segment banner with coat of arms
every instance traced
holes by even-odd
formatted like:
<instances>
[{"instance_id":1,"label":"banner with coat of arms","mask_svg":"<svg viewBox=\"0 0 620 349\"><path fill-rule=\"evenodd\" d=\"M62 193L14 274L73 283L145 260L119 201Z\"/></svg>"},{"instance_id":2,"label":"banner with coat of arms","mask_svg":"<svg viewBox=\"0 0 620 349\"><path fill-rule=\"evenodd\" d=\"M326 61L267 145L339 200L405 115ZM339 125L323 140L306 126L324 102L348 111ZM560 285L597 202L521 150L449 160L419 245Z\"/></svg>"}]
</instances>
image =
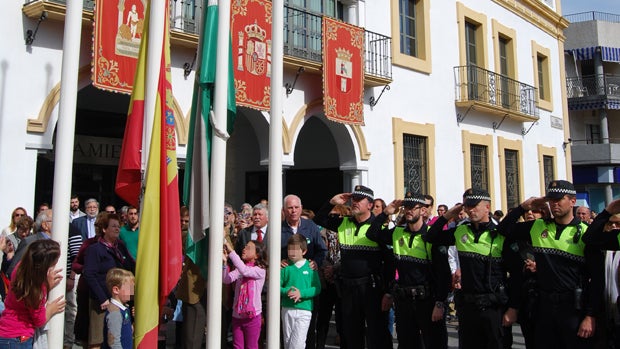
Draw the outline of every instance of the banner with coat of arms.
<instances>
[{"instance_id":1,"label":"banner with coat of arms","mask_svg":"<svg viewBox=\"0 0 620 349\"><path fill-rule=\"evenodd\" d=\"M95 4L92 67L92 80L95 87L105 90L130 94L132 90L137 63L145 16L147 0L97 0Z\"/></svg>"},{"instance_id":2,"label":"banner with coat of arms","mask_svg":"<svg viewBox=\"0 0 620 349\"><path fill-rule=\"evenodd\" d=\"M323 95L324 109L326 117L331 120L352 125L364 125L363 114L364 58L364 29L337 20L332 18L323 17Z\"/></svg>"},{"instance_id":3,"label":"banner with coat of arms","mask_svg":"<svg viewBox=\"0 0 620 349\"><path fill-rule=\"evenodd\" d=\"M270 110L271 47L272 5L271 0L238 0L231 4L232 51L237 52L237 56L233 58L233 66L237 105L244 106L259 110Z\"/></svg>"}]
</instances>

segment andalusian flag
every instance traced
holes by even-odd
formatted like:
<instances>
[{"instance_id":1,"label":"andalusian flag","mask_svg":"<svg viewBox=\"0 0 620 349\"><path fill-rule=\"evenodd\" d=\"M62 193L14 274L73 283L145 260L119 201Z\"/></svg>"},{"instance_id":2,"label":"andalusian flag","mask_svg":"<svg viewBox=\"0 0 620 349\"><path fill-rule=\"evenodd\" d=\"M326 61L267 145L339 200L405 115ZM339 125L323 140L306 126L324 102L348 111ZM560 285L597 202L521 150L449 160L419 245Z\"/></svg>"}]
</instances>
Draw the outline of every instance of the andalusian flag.
<instances>
[{"instance_id":1,"label":"andalusian flag","mask_svg":"<svg viewBox=\"0 0 620 349\"><path fill-rule=\"evenodd\" d=\"M164 38L158 84L155 113L146 171L146 180L140 222L140 236L137 253L135 299L136 309L136 319L134 333L134 348L147 349L157 348L158 336L158 326L162 307L166 298L178 281L182 270L181 236L176 149L176 143L171 82L168 16L166 16L164 28ZM141 60L146 53L146 46L142 45L140 54ZM142 80L138 82L143 87L145 82Z\"/></svg>"},{"instance_id":2,"label":"andalusian flag","mask_svg":"<svg viewBox=\"0 0 620 349\"><path fill-rule=\"evenodd\" d=\"M206 235L210 223L209 214L209 181L211 144L213 133L219 133L232 132L236 111L232 57L229 61L228 94L228 111L227 130L223 132L212 129L210 118L215 85L216 58L218 15L218 6L217 0L209 0L208 5L203 14L204 21L200 46L201 50L201 60L194 89L186 164L184 188L184 200L190 211L190 234L187 242L186 253L201 269L204 278L207 279L207 255L208 249ZM227 164L217 164L217 166L224 166ZM223 133L219 135L226 137Z\"/></svg>"}]
</instances>

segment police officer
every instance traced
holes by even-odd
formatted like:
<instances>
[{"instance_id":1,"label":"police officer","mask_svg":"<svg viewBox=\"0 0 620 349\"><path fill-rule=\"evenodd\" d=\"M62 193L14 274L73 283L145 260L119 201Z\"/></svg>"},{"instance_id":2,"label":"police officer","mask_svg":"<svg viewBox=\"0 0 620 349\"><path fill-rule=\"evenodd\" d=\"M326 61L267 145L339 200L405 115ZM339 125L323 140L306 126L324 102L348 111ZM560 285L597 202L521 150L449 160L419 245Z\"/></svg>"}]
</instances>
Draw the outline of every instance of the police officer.
<instances>
[{"instance_id":1,"label":"police officer","mask_svg":"<svg viewBox=\"0 0 620 349\"><path fill-rule=\"evenodd\" d=\"M462 272L460 292L455 295L455 301L459 318L459 343L461 349L502 349L506 326L511 326L516 319L519 299L517 285L508 286L507 271L515 272L518 255L509 248L505 238L496 232L497 224L490 216L490 194L482 189L469 189L463 194L464 204L454 206L434 223L428 232L428 241L436 245L455 245L457 250ZM443 227L451 218L456 218L463 207L469 216L469 220L465 220L456 227L443 231ZM511 277L510 281L514 282L519 278Z\"/></svg>"},{"instance_id":2,"label":"police officer","mask_svg":"<svg viewBox=\"0 0 620 349\"><path fill-rule=\"evenodd\" d=\"M425 197L421 194L413 194L408 192L403 200L394 200L374 220L367 232L367 237L372 240L379 241L384 244L393 246L393 251L399 276L398 282L393 282L390 298L392 297L395 303L396 329L400 348L431 348L438 349L447 348L447 331L444 319L444 308L451 281L451 274L447 256L447 246L436 246L426 242L425 238L428 228L422 218L426 209ZM401 206L404 206L404 225L399 225L389 229L382 224L390 215L395 213Z\"/></svg>"},{"instance_id":3,"label":"police officer","mask_svg":"<svg viewBox=\"0 0 620 349\"><path fill-rule=\"evenodd\" d=\"M340 277L336 282L340 290L343 322L342 327L342 333L348 349L364 349L364 335L365 333L368 349L383 349L391 347L391 339L388 330L387 313L381 311L381 301L385 292L382 277L383 256L381 246L366 236L367 231L374 218L371 212L375 193L369 188L358 184L352 193L342 193L336 195L320 209L315 218L316 223L330 230L337 231L341 257ZM351 199L351 217L341 217L328 214L334 206L340 204L345 204Z\"/></svg>"},{"instance_id":4,"label":"police officer","mask_svg":"<svg viewBox=\"0 0 620 349\"><path fill-rule=\"evenodd\" d=\"M538 299L538 310L535 328L535 344L537 348L592 348L594 344L592 339L596 324L594 314L598 312L603 286L602 279L603 261L599 251L585 244L582 238L588 227L574 216L573 210L576 200L576 192L572 183L564 180L553 180L548 186L545 197L528 199L508 214L501 223L498 229L501 234L518 240L523 240L531 243L534 253L539 292ZM548 203L552 218L516 223L519 217L529 209L539 209Z\"/></svg>"},{"instance_id":5,"label":"police officer","mask_svg":"<svg viewBox=\"0 0 620 349\"><path fill-rule=\"evenodd\" d=\"M598 214L591 224L586 233L584 234L583 239L586 244L605 250L615 251L620 250L620 225L614 220L610 220L611 217L620 214L620 200L615 200L608 205L605 210Z\"/></svg>"}]
</instances>

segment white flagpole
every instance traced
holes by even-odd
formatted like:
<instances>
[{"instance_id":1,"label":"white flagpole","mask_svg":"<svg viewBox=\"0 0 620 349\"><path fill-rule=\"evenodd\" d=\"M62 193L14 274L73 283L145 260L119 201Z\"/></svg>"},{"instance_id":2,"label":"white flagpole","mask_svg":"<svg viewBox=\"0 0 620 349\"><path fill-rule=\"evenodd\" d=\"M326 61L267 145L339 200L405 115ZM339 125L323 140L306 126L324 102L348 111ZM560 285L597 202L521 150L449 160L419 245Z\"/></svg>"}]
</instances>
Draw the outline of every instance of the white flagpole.
<instances>
[{"instance_id":1,"label":"white flagpole","mask_svg":"<svg viewBox=\"0 0 620 349\"><path fill-rule=\"evenodd\" d=\"M60 243L61 252L57 267L61 268L66 271L68 242L69 221L68 217L72 180L73 150L74 144L75 124L78 87L78 81L82 20L83 0L68 0L66 6L66 13L63 40L63 50L59 114L57 125L53 193L53 209L54 207L52 237ZM52 317L48 325L48 347L53 348L63 348L65 318L63 312ZM48 299L52 300L65 295L66 280L64 277L58 286L51 290Z\"/></svg>"},{"instance_id":2,"label":"white flagpole","mask_svg":"<svg viewBox=\"0 0 620 349\"><path fill-rule=\"evenodd\" d=\"M208 270L207 311L207 325L206 348L219 348L221 344L222 278L222 273L221 269L223 252L224 233L223 231L224 217L226 158L226 139L222 138L215 129L226 131L227 126L228 70L229 66L230 26L230 0L218 0L218 27L216 69L215 82L215 94L213 108L215 114L212 141L210 190L211 188L209 243Z\"/></svg>"},{"instance_id":3,"label":"white flagpole","mask_svg":"<svg viewBox=\"0 0 620 349\"><path fill-rule=\"evenodd\" d=\"M280 311L280 270L279 266L281 257L280 234L282 198L282 120L283 106L282 102L283 70L283 33L284 5L283 0L272 0L272 64L271 87L271 102L269 136L269 171L268 175L269 189L268 199L269 203L269 232L271 236L269 240L269 266L267 312L267 349L279 349L280 339Z\"/></svg>"},{"instance_id":4,"label":"white flagpole","mask_svg":"<svg viewBox=\"0 0 620 349\"><path fill-rule=\"evenodd\" d=\"M163 50L164 30L165 18L168 14L167 0L151 0L149 5L150 11L148 33L148 40L146 63L144 114L144 124L142 146L142 159L141 166L143 177L146 172L146 166L148 159L148 150L149 150L155 111L160 67ZM145 178L142 179L144 184Z\"/></svg>"}]
</instances>

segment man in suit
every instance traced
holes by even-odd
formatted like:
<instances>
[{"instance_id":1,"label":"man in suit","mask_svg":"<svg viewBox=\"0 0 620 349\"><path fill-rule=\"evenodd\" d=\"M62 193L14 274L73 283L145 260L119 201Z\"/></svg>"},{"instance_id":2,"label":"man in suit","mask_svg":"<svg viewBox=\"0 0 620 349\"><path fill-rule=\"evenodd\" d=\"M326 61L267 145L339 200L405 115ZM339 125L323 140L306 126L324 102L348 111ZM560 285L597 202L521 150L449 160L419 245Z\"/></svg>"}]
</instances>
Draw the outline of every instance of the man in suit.
<instances>
[{"instance_id":1,"label":"man in suit","mask_svg":"<svg viewBox=\"0 0 620 349\"><path fill-rule=\"evenodd\" d=\"M82 240L85 241L90 238L95 236L96 234L94 223L99 212L99 204L97 200L93 198L89 198L91 199L86 200L85 205L86 215L75 219L70 224L79 230L82 236Z\"/></svg>"},{"instance_id":2,"label":"man in suit","mask_svg":"<svg viewBox=\"0 0 620 349\"><path fill-rule=\"evenodd\" d=\"M235 245L235 250L240 256L243 249L248 242L252 240L263 242L265 249L268 245L267 227L268 221L268 212L267 207L261 204L258 204L253 207L253 211L251 219L253 224L251 227L246 228L239 232L236 244Z\"/></svg>"}]
</instances>

